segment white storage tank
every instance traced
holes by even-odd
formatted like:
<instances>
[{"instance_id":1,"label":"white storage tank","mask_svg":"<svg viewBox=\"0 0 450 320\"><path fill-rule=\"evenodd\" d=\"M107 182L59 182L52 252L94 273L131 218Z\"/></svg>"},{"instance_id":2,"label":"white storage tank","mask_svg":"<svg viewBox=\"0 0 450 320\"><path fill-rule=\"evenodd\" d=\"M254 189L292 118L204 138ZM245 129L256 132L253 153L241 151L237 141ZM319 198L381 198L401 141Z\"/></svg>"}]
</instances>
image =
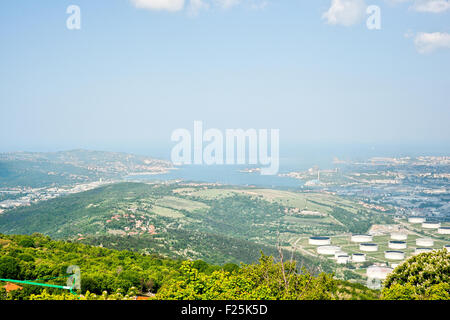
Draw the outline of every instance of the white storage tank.
<instances>
[{"instance_id":1,"label":"white storage tank","mask_svg":"<svg viewBox=\"0 0 450 320\"><path fill-rule=\"evenodd\" d=\"M347 254L343 255L338 255L337 259L337 263L340 264L345 264L349 262L350 260L350 259L349 255L345 255Z\"/></svg>"},{"instance_id":2,"label":"white storage tank","mask_svg":"<svg viewBox=\"0 0 450 320\"><path fill-rule=\"evenodd\" d=\"M399 241L407 240L408 236L408 234L399 232L396 232L391 234L391 239L394 240L401 240Z\"/></svg>"},{"instance_id":3,"label":"white storage tank","mask_svg":"<svg viewBox=\"0 0 450 320\"><path fill-rule=\"evenodd\" d=\"M328 245L326 246L321 246L317 247L317 251L319 254L326 255L336 255L334 254L342 249L338 246L334 246Z\"/></svg>"},{"instance_id":4,"label":"white storage tank","mask_svg":"<svg viewBox=\"0 0 450 320\"><path fill-rule=\"evenodd\" d=\"M392 249L406 249L407 247L407 243L404 241L394 240L390 240L392 241L389 241L388 247Z\"/></svg>"},{"instance_id":5,"label":"white storage tank","mask_svg":"<svg viewBox=\"0 0 450 320\"><path fill-rule=\"evenodd\" d=\"M347 253L341 250L340 250L336 252L335 252L334 257L337 261L338 256L341 255L347 255Z\"/></svg>"},{"instance_id":6,"label":"white storage tank","mask_svg":"<svg viewBox=\"0 0 450 320\"><path fill-rule=\"evenodd\" d=\"M450 235L450 227L441 227L438 229L438 233L441 234Z\"/></svg>"},{"instance_id":7,"label":"white storage tank","mask_svg":"<svg viewBox=\"0 0 450 320\"><path fill-rule=\"evenodd\" d=\"M434 240L430 238L420 238L416 239L416 245L422 247L430 247L434 245Z\"/></svg>"},{"instance_id":8,"label":"white storage tank","mask_svg":"<svg viewBox=\"0 0 450 320\"><path fill-rule=\"evenodd\" d=\"M355 235L352 235L351 237L351 241L354 242L358 243L365 242L369 242L373 241L373 236L369 235L366 235L359 234Z\"/></svg>"},{"instance_id":9,"label":"white storage tank","mask_svg":"<svg viewBox=\"0 0 450 320\"><path fill-rule=\"evenodd\" d=\"M403 251L399 251L389 250L390 251L385 251L385 258L391 260L401 260L405 259L405 253Z\"/></svg>"},{"instance_id":10,"label":"white storage tank","mask_svg":"<svg viewBox=\"0 0 450 320\"><path fill-rule=\"evenodd\" d=\"M436 229L440 228L441 224L438 222L426 222L422 223L422 228L427 229Z\"/></svg>"},{"instance_id":11,"label":"white storage tank","mask_svg":"<svg viewBox=\"0 0 450 320\"><path fill-rule=\"evenodd\" d=\"M427 220L423 217L409 217L408 220L409 223L416 224L420 224L425 222Z\"/></svg>"},{"instance_id":12,"label":"white storage tank","mask_svg":"<svg viewBox=\"0 0 450 320\"><path fill-rule=\"evenodd\" d=\"M415 255L423 253L430 252L434 249L431 248L416 248L414 253Z\"/></svg>"},{"instance_id":13,"label":"white storage tank","mask_svg":"<svg viewBox=\"0 0 450 320\"><path fill-rule=\"evenodd\" d=\"M374 265L367 268L366 274L368 278L375 279L384 280L387 276L387 275L393 271L393 269L392 268L379 266Z\"/></svg>"},{"instance_id":14,"label":"white storage tank","mask_svg":"<svg viewBox=\"0 0 450 320\"><path fill-rule=\"evenodd\" d=\"M374 243L360 243L359 247L361 251L369 252L373 252L378 251L378 245Z\"/></svg>"},{"instance_id":15,"label":"white storage tank","mask_svg":"<svg viewBox=\"0 0 450 320\"><path fill-rule=\"evenodd\" d=\"M365 262L366 260L366 255L362 253L356 253L352 254L352 261L355 262Z\"/></svg>"},{"instance_id":16,"label":"white storage tank","mask_svg":"<svg viewBox=\"0 0 450 320\"><path fill-rule=\"evenodd\" d=\"M312 245L317 245L321 246L323 245L327 245L331 244L331 239L330 237L322 236L313 236L309 238L309 244Z\"/></svg>"}]
</instances>

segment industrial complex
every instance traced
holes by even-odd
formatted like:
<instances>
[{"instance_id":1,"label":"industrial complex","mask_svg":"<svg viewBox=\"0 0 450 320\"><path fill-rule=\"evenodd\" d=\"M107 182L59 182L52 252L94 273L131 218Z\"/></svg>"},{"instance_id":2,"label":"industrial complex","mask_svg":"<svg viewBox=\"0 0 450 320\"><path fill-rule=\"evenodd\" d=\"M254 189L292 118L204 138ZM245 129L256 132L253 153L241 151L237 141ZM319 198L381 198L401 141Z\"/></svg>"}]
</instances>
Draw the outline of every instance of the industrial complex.
<instances>
[{"instance_id":1,"label":"industrial complex","mask_svg":"<svg viewBox=\"0 0 450 320\"><path fill-rule=\"evenodd\" d=\"M410 257L435 250L444 249L450 250L450 224L433 221L429 221L424 217L411 217L401 220L396 227L386 227L384 233L378 232L379 228L376 229L378 233L359 234L327 236L323 235L315 235L301 241L302 249L313 253L326 259L330 259L343 270L350 270L360 275L366 285L372 280L370 287L374 287L375 282L380 285L389 273Z\"/></svg>"}]
</instances>

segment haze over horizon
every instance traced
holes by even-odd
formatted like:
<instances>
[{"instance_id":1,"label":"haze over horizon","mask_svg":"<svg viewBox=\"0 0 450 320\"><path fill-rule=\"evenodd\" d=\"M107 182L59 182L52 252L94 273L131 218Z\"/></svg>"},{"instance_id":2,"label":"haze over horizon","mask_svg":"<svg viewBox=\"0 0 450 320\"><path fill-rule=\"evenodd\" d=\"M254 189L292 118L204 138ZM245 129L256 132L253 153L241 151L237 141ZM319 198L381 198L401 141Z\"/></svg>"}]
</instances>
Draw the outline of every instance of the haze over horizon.
<instances>
[{"instance_id":1,"label":"haze over horizon","mask_svg":"<svg viewBox=\"0 0 450 320\"><path fill-rule=\"evenodd\" d=\"M181 1L183 6L154 8L151 1L105 0L78 1L7 1L0 3L0 71L0 151L53 151L80 148L129 152L167 154L173 144L170 140L171 132L179 127L192 130L193 120L202 120L207 128L280 129L281 155L298 152L302 145L345 152L345 145L356 150L382 150L383 146L394 153L402 153L400 146L417 153L426 152L448 154L450 143L450 52L447 41L450 10L425 10L413 0L395 4L390 1L356 0L354 4L377 5L381 8L381 30L367 30L365 13L337 12L332 8L336 1L203 1L208 7L193 7L193 1ZM67 8L72 3L81 8L81 30L66 29ZM434 41L422 34L442 35Z\"/></svg>"}]
</instances>

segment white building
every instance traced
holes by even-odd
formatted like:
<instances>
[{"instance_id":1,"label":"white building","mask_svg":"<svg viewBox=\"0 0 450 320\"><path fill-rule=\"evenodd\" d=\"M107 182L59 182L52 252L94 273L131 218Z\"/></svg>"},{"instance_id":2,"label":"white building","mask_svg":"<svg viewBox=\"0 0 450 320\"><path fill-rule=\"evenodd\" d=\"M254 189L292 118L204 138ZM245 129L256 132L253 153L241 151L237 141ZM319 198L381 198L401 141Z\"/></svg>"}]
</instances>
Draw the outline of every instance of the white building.
<instances>
[{"instance_id":1,"label":"white building","mask_svg":"<svg viewBox=\"0 0 450 320\"><path fill-rule=\"evenodd\" d=\"M391 260L401 260L405 259L405 253L402 251L395 251L391 250L393 251L385 251L385 258Z\"/></svg>"},{"instance_id":2,"label":"white building","mask_svg":"<svg viewBox=\"0 0 450 320\"><path fill-rule=\"evenodd\" d=\"M441 234L449 235L450 233L450 227L441 227L438 229L438 233Z\"/></svg>"},{"instance_id":3,"label":"white building","mask_svg":"<svg viewBox=\"0 0 450 320\"><path fill-rule=\"evenodd\" d=\"M415 255L423 253L431 252L434 249L430 248L416 248L414 253Z\"/></svg>"},{"instance_id":4,"label":"white building","mask_svg":"<svg viewBox=\"0 0 450 320\"><path fill-rule=\"evenodd\" d=\"M430 238L420 238L416 239L416 245L422 247L432 247L434 244L434 240Z\"/></svg>"},{"instance_id":5,"label":"white building","mask_svg":"<svg viewBox=\"0 0 450 320\"><path fill-rule=\"evenodd\" d=\"M313 236L309 238L309 244L312 245L316 245L320 246L325 245L330 245L331 243L331 239L330 237L320 236Z\"/></svg>"},{"instance_id":6,"label":"white building","mask_svg":"<svg viewBox=\"0 0 450 320\"><path fill-rule=\"evenodd\" d=\"M373 236L371 235L364 235L361 234L357 235L352 235L351 237L351 241L353 242L360 243L365 242L369 242L373 241Z\"/></svg>"},{"instance_id":7,"label":"white building","mask_svg":"<svg viewBox=\"0 0 450 320\"><path fill-rule=\"evenodd\" d=\"M404 241L393 240L389 241L388 247L392 249L406 249L407 247L407 243Z\"/></svg>"},{"instance_id":8,"label":"white building","mask_svg":"<svg viewBox=\"0 0 450 320\"><path fill-rule=\"evenodd\" d=\"M422 228L427 229L436 229L440 228L441 224L438 222L426 222L422 223Z\"/></svg>"},{"instance_id":9,"label":"white building","mask_svg":"<svg viewBox=\"0 0 450 320\"><path fill-rule=\"evenodd\" d=\"M366 255L362 253L356 253L352 254L352 261L355 262L359 263L360 262L365 262L366 260Z\"/></svg>"},{"instance_id":10,"label":"white building","mask_svg":"<svg viewBox=\"0 0 450 320\"><path fill-rule=\"evenodd\" d=\"M412 224L418 224L422 223L426 221L426 219L422 217L410 217L409 219L408 217L408 222Z\"/></svg>"},{"instance_id":11,"label":"white building","mask_svg":"<svg viewBox=\"0 0 450 320\"><path fill-rule=\"evenodd\" d=\"M391 234L391 239L394 240L398 240L402 241L403 240L407 240L408 236L408 234L404 233L396 232Z\"/></svg>"},{"instance_id":12,"label":"white building","mask_svg":"<svg viewBox=\"0 0 450 320\"><path fill-rule=\"evenodd\" d=\"M340 255L347 255L347 253L341 250L340 250L336 252L335 251L334 258L337 260Z\"/></svg>"},{"instance_id":13,"label":"white building","mask_svg":"<svg viewBox=\"0 0 450 320\"><path fill-rule=\"evenodd\" d=\"M359 247L361 251L370 252L374 252L378 251L378 245L374 243L360 243Z\"/></svg>"},{"instance_id":14,"label":"white building","mask_svg":"<svg viewBox=\"0 0 450 320\"><path fill-rule=\"evenodd\" d=\"M350 259L349 255L339 255L337 258L337 263L340 264L345 264L349 262L350 260Z\"/></svg>"},{"instance_id":15,"label":"white building","mask_svg":"<svg viewBox=\"0 0 450 320\"><path fill-rule=\"evenodd\" d=\"M326 245L328 246L321 246L317 247L317 253L324 255L336 255L334 254L342 249L338 246Z\"/></svg>"},{"instance_id":16,"label":"white building","mask_svg":"<svg viewBox=\"0 0 450 320\"><path fill-rule=\"evenodd\" d=\"M393 269L388 267L384 267L373 265L374 266L369 266L367 269L366 274L368 278L375 279L384 280L387 276L387 275L393 271Z\"/></svg>"}]
</instances>

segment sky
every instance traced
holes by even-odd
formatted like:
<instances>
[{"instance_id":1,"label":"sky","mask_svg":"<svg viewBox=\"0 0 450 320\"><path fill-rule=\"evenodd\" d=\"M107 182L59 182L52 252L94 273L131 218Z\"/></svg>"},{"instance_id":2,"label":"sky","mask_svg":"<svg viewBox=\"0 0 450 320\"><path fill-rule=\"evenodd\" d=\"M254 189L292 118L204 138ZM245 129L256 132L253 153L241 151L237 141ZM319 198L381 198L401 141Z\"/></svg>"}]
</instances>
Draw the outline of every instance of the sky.
<instances>
[{"instance_id":1,"label":"sky","mask_svg":"<svg viewBox=\"0 0 450 320\"><path fill-rule=\"evenodd\" d=\"M445 0L172 0L43 0L39 1L5 0L0 2L0 151L50 151L79 148L122 151L169 148L174 145L170 140L171 133L178 128L193 129L194 120L203 121L205 128L232 129L280 129L281 144L294 147L302 144L357 145L406 145L411 147L437 145L441 152L448 153L450 141L450 2ZM71 4L80 8L80 29L69 29L77 20L72 19L74 11L66 11ZM370 5L380 9L379 21L365 11ZM369 29L366 22L370 18L380 22L379 29Z\"/></svg>"}]
</instances>

